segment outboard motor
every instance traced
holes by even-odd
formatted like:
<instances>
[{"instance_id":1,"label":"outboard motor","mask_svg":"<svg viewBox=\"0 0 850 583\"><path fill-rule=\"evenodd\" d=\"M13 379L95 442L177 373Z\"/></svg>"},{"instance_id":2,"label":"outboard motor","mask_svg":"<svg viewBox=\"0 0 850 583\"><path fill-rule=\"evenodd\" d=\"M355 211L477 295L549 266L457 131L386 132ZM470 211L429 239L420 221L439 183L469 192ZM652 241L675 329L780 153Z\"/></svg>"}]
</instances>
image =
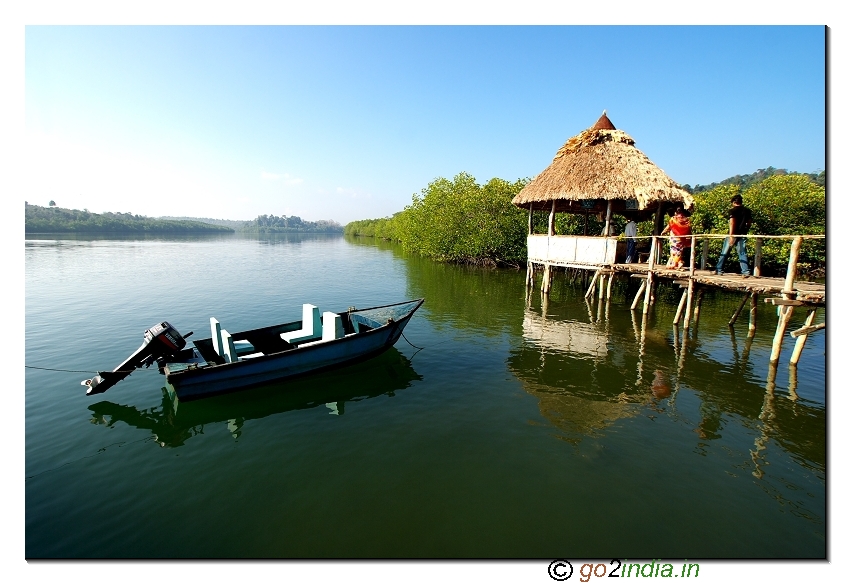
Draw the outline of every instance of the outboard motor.
<instances>
[{"instance_id":1,"label":"outboard motor","mask_svg":"<svg viewBox=\"0 0 850 583\"><path fill-rule=\"evenodd\" d=\"M104 392L123 379L136 369L142 366L148 366L158 358L176 354L186 346L186 340L180 333L167 322L162 322L145 331L143 344L129 357L111 372L100 372L94 378L82 381L82 385L87 386L86 395L100 394ZM191 336L191 332L185 336Z\"/></svg>"}]
</instances>

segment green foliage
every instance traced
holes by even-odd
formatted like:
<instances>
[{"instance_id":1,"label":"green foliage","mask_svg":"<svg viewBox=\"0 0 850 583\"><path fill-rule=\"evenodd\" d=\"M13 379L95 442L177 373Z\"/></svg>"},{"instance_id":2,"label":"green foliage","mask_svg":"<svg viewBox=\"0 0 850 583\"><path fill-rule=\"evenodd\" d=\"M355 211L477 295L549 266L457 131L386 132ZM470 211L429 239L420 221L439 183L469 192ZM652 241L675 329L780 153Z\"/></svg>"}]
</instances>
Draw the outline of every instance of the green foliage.
<instances>
[{"instance_id":1,"label":"green foliage","mask_svg":"<svg viewBox=\"0 0 850 583\"><path fill-rule=\"evenodd\" d=\"M129 213L91 213L86 210L65 209L53 206L47 207L25 204L25 233L183 233L187 234L210 233L232 233L233 229L192 221L169 221L150 218Z\"/></svg>"},{"instance_id":2,"label":"green foliage","mask_svg":"<svg viewBox=\"0 0 850 583\"><path fill-rule=\"evenodd\" d=\"M527 179L510 182L495 177L482 186L470 174L460 173L452 180L437 178L418 194L413 195L411 204L391 218L357 221L346 226L346 234L382 237L400 242L405 249L442 261L490 265L505 264L520 265L526 258L527 214L511 203L512 198L526 185Z\"/></svg>"},{"instance_id":3,"label":"green foliage","mask_svg":"<svg viewBox=\"0 0 850 583\"><path fill-rule=\"evenodd\" d=\"M751 209L753 216L752 234L779 235L825 235L826 223L826 204L825 187L807 175L797 174L776 174L742 189L740 185L723 185L695 195L695 209L691 218L695 233L728 233L728 211L731 207L730 198L736 194L741 194L745 205ZM792 241L765 239L762 251L763 274L784 275ZM826 263L825 240L804 240L798 263L798 269L802 274L824 268ZM711 242L710 255L715 258L720 252L722 240ZM748 241L748 252L752 258L754 243Z\"/></svg>"}]
</instances>

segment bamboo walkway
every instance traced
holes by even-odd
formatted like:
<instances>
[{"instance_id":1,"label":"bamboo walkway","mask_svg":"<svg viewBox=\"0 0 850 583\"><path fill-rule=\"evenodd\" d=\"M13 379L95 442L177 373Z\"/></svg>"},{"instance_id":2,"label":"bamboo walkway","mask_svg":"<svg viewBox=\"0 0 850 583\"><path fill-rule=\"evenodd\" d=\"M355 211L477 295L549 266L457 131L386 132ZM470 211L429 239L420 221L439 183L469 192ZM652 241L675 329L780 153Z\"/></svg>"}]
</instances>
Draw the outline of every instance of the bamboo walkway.
<instances>
[{"instance_id":1,"label":"bamboo walkway","mask_svg":"<svg viewBox=\"0 0 850 583\"><path fill-rule=\"evenodd\" d=\"M789 364L796 367L809 334L824 329L825 323L814 325L817 310L826 306L825 284L796 280L798 256L803 240L824 237L801 235L769 237L792 239L785 278L760 276L761 239L768 236L756 235L743 235L756 238L753 277L727 273L720 275L706 269L707 239L726 236L722 235L691 235L690 267L676 270L655 264L663 238L652 235L647 263L577 264L573 262L561 262L557 257L542 261L529 259L526 284L533 288L535 264L543 266L542 293L548 294L552 283L554 267L563 267L595 271L584 298L593 297L597 289L600 301L606 297L610 300L612 283L617 274L626 274L642 280L631 306L634 311L642 303L644 317L655 301L655 290L658 280L669 279L684 288L673 323L677 328L681 322L685 331L697 325L705 289L715 288L744 293L741 302L728 323L731 328L749 301L749 338L755 334L759 296L765 296L762 302L776 307L778 319L769 363L773 366L778 362L787 329L795 307L805 307L808 311L804 326L790 333L796 341ZM701 269L696 269L696 243L699 238L703 243Z\"/></svg>"},{"instance_id":2,"label":"bamboo walkway","mask_svg":"<svg viewBox=\"0 0 850 583\"><path fill-rule=\"evenodd\" d=\"M681 281L687 281L691 276L696 284L704 285L739 292L753 292L763 295L767 294L781 295L784 289L785 278L753 276L745 278L737 274L726 273L722 275L717 275L711 270L704 270L696 269L692 277L687 269L681 270L667 270L662 267L653 269L654 275L659 278ZM796 299L807 305L826 307L826 295L825 284L802 281L794 281L794 287L797 293ZM647 263L618 263L612 265L610 269L617 272L621 272L645 276L650 269Z\"/></svg>"}]
</instances>

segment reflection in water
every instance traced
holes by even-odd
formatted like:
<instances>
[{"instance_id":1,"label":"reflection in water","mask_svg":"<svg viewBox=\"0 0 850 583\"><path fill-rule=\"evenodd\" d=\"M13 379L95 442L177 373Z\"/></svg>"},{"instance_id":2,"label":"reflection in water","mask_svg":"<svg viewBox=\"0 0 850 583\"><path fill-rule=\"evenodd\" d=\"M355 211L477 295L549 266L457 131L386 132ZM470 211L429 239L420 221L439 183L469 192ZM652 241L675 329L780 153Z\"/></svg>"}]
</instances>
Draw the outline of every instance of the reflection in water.
<instances>
[{"instance_id":1,"label":"reflection in water","mask_svg":"<svg viewBox=\"0 0 850 583\"><path fill-rule=\"evenodd\" d=\"M771 369L766 387L755 381L749 356L753 338L745 338L741 348L730 328L732 362L721 363L707 355L698 340L674 327L672 337L653 330L645 315L631 311L631 326L622 321L596 320L599 311L589 302L577 311L576 303L568 307L547 302L544 297L537 309L528 300L522 322L523 342L511 352L506 364L528 393L536 397L542 416L564 433L567 440L576 443L589 436L598 437L601 431L623 418L663 413L699 437L694 453L706 456L711 443L722 439L731 418L743 420L744 425L756 434L750 454L752 475L761 478L765 473L765 456L769 441L777 442L797 460L817 472L822 472L825 464L825 439L816 429L824 423L825 411L816 405L796 399L794 371L789 371L789 395L787 399L775 400L776 367ZM686 409L681 411L679 401L687 395ZM732 424L738 431L740 421Z\"/></svg>"},{"instance_id":2,"label":"reflection in water","mask_svg":"<svg viewBox=\"0 0 850 583\"><path fill-rule=\"evenodd\" d=\"M394 393L410 386L413 382L422 380L406 357L394 347L385 353L371 360L293 381L274 383L253 389L206 399L182 403L172 398L166 388L162 388L161 406L140 410L132 406L116 404L108 401L101 401L87 407L92 413L91 423L111 427L120 421L130 426L150 431L161 446L176 447L183 445L189 438L204 433L206 426L222 422L234 438L241 436L245 421L262 418L290 411L325 406L331 415L344 415L346 402L353 402Z\"/></svg>"},{"instance_id":3,"label":"reflection in water","mask_svg":"<svg viewBox=\"0 0 850 583\"><path fill-rule=\"evenodd\" d=\"M662 370L654 370L654 378L651 387L651 391L654 397L658 399L663 399L669 397L671 394L671 388L669 380Z\"/></svg>"},{"instance_id":4,"label":"reflection in water","mask_svg":"<svg viewBox=\"0 0 850 583\"><path fill-rule=\"evenodd\" d=\"M612 358L605 328L591 323L550 318L542 309L548 305L544 297L539 315L529 308L523 316L523 343L511 352L507 365L528 393L536 397L541 414L564 433L567 441L577 443L585 436L593 436L618 419L635 415L637 411L635 403L647 400L648 394L641 395L636 389L626 389L622 380L611 382L608 378L610 371L607 367L600 369L599 364ZM593 313L589 310L589 317L593 319Z\"/></svg>"}]
</instances>

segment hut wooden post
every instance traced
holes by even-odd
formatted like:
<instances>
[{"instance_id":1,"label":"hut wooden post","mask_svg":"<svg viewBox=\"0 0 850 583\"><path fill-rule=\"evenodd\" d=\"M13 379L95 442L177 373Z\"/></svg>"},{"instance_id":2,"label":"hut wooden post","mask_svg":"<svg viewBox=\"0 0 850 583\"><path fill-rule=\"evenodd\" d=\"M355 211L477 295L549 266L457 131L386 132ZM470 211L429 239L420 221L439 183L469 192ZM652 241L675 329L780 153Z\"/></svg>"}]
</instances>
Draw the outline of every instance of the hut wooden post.
<instances>
[{"instance_id":1,"label":"hut wooden post","mask_svg":"<svg viewBox=\"0 0 850 583\"><path fill-rule=\"evenodd\" d=\"M648 261L648 270L646 280L646 285L644 295L643 313L646 314L648 311L651 298L651 293L653 282L653 270L655 262L655 257L656 237L652 236L650 249L650 253Z\"/></svg>"},{"instance_id":2,"label":"hut wooden post","mask_svg":"<svg viewBox=\"0 0 850 583\"><path fill-rule=\"evenodd\" d=\"M552 207L549 215L548 228L548 234L550 237L555 235L554 229L554 225L555 209L556 202L554 199L552 202Z\"/></svg>"},{"instance_id":3,"label":"hut wooden post","mask_svg":"<svg viewBox=\"0 0 850 583\"><path fill-rule=\"evenodd\" d=\"M702 244L702 250L701 265L700 270L706 270L707 266L708 253L710 240L709 238L704 238Z\"/></svg>"},{"instance_id":4,"label":"hut wooden post","mask_svg":"<svg viewBox=\"0 0 850 583\"><path fill-rule=\"evenodd\" d=\"M753 271L753 275L757 277L761 277L761 271L762 249L763 240L761 237L757 237L755 241L754 266Z\"/></svg>"},{"instance_id":5,"label":"hut wooden post","mask_svg":"<svg viewBox=\"0 0 850 583\"><path fill-rule=\"evenodd\" d=\"M612 207L612 202L610 199L607 204L606 217L605 221L604 234L606 237L610 235L610 226Z\"/></svg>"},{"instance_id":6,"label":"hut wooden post","mask_svg":"<svg viewBox=\"0 0 850 583\"><path fill-rule=\"evenodd\" d=\"M653 235L659 235L663 229L663 218L664 204L661 202L659 202L659 206L656 210L654 221L654 226Z\"/></svg>"},{"instance_id":7,"label":"hut wooden post","mask_svg":"<svg viewBox=\"0 0 850 583\"><path fill-rule=\"evenodd\" d=\"M783 305L779 308L780 313L774 338L772 348L770 359L770 364L775 364L778 362L786 329L793 313L793 306L789 305ZM796 275L797 263L800 249L802 242L802 237L796 236L793 241L790 252L789 260L783 292L784 299L794 299L795 293L793 287Z\"/></svg>"},{"instance_id":8,"label":"hut wooden post","mask_svg":"<svg viewBox=\"0 0 850 583\"><path fill-rule=\"evenodd\" d=\"M528 234L531 235L533 234L533 203L529 205L528 227Z\"/></svg>"},{"instance_id":9,"label":"hut wooden post","mask_svg":"<svg viewBox=\"0 0 850 583\"><path fill-rule=\"evenodd\" d=\"M751 292L751 303L749 321L748 334L748 338L754 337L756 329L757 314L758 296L757 292Z\"/></svg>"},{"instance_id":10,"label":"hut wooden post","mask_svg":"<svg viewBox=\"0 0 850 583\"><path fill-rule=\"evenodd\" d=\"M796 366L807 340L808 334L804 333L797 337L790 361L790 365ZM811 308L805 322L804 327L808 327L812 326L816 313L816 308Z\"/></svg>"}]
</instances>

